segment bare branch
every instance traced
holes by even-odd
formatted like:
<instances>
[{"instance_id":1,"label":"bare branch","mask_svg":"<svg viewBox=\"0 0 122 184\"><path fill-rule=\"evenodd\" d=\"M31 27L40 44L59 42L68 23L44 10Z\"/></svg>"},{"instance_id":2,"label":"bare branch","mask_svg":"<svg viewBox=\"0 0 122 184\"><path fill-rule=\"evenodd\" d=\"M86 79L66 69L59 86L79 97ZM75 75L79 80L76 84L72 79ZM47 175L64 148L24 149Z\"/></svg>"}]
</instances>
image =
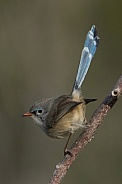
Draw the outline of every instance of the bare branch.
<instances>
[{"instance_id":1,"label":"bare branch","mask_svg":"<svg viewBox=\"0 0 122 184\"><path fill-rule=\"evenodd\" d=\"M105 117L108 113L108 112L113 106L117 101L119 96L122 94L122 76L120 76L119 80L118 80L113 89L105 99L99 107L93 114L89 122L87 127L80 135L72 146L70 150L72 152L72 156L71 156L67 154L62 161L62 162L57 165L56 164L56 168L51 178L50 179L49 184L59 184L64 176L67 172L70 166L75 160L78 155L84 148L94 137L94 135L97 129L102 122Z\"/></svg>"}]
</instances>

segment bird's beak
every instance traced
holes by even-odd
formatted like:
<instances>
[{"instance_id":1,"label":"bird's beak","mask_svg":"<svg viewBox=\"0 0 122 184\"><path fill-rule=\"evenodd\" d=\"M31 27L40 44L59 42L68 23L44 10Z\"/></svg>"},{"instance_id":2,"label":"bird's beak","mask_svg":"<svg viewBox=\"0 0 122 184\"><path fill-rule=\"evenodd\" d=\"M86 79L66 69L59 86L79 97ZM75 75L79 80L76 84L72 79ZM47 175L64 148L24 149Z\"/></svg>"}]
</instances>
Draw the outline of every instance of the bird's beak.
<instances>
[{"instance_id":1,"label":"bird's beak","mask_svg":"<svg viewBox=\"0 0 122 184\"><path fill-rule=\"evenodd\" d=\"M33 114L29 112L27 112L23 114L22 117L28 116L32 116Z\"/></svg>"}]
</instances>

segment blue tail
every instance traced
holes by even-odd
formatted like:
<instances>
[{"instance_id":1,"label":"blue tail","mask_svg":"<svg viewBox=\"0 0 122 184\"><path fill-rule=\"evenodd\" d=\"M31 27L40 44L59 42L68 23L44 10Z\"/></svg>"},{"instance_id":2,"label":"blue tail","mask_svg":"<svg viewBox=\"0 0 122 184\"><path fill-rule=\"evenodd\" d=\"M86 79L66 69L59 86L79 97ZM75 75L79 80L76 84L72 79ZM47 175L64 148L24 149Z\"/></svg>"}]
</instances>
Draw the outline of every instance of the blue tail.
<instances>
[{"instance_id":1,"label":"blue tail","mask_svg":"<svg viewBox=\"0 0 122 184\"><path fill-rule=\"evenodd\" d=\"M93 58L96 51L97 47L99 43L99 37L97 35L97 31L95 26L93 25L91 29L88 33L85 41L84 47L81 54L81 57L79 65L77 74L76 79L74 85L73 91L79 89L80 89L86 75L90 65L92 58Z\"/></svg>"}]
</instances>

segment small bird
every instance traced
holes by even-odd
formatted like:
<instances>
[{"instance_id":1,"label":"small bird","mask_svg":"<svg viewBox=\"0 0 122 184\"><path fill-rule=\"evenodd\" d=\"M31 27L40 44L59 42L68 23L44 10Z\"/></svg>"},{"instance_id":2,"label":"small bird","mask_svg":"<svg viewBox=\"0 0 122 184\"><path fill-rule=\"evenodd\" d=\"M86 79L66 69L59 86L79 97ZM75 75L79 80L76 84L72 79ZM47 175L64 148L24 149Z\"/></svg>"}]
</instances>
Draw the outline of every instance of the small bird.
<instances>
[{"instance_id":1,"label":"small bird","mask_svg":"<svg viewBox=\"0 0 122 184\"><path fill-rule=\"evenodd\" d=\"M31 107L29 111L29 112L23 114L23 117L28 116L32 118L36 124L40 126L42 129L49 137L61 139L67 137L68 137L66 145L64 149L64 154L70 153L69 152L67 148L69 140L72 134L78 130L81 129L85 128L87 123L86 121L85 114L86 104L87 104L96 100L97 99L85 99L82 94L81 91L81 87L88 70L92 59L96 51L97 47L99 43L99 38L97 35L97 31L95 25L93 25L91 29L87 34L83 50L82 51L79 65L76 77L72 91L70 94L63 95L56 98L51 98L43 99L34 103Z\"/></svg>"}]
</instances>

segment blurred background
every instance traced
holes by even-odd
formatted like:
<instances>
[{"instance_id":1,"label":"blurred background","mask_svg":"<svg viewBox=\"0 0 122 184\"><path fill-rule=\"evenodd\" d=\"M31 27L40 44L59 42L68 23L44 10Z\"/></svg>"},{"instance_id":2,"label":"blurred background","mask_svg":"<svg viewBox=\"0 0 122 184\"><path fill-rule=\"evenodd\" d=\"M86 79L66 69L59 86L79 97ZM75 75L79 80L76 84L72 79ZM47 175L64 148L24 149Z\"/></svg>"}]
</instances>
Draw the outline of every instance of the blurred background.
<instances>
[{"instance_id":1,"label":"blurred background","mask_svg":"<svg viewBox=\"0 0 122 184\"><path fill-rule=\"evenodd\" d=\"M1 0L0 3L0 184L32 184L47 183L54 170L55 165L61 161L63 157L63 150L66 140L58 140L52 139L45 135L43 131L33 123L31 119L20 117L24 112L28 111L30 107L34 102L43 98L59 96L63 94L70 93L73 85L81 53L87 33L94 23L97 27L99 36L101 40L95 56L82 88L82 92L86 98L98 98L97 102L88 105L86 115L88 119L110 91L117 80L122 73L122 1L88 0L23 0L19 1L15 0ZM62 182L64 184L76 184L83 183L88 184L95 183L104 184L102 183L122 184L122 110L122 99L121 97L105 119L103 123L98 130L93 140L79 156L70 169ZM73 143L76 138L81 132L77 132L73 137L70 143Z\"/></svg>"}]
</instances>

